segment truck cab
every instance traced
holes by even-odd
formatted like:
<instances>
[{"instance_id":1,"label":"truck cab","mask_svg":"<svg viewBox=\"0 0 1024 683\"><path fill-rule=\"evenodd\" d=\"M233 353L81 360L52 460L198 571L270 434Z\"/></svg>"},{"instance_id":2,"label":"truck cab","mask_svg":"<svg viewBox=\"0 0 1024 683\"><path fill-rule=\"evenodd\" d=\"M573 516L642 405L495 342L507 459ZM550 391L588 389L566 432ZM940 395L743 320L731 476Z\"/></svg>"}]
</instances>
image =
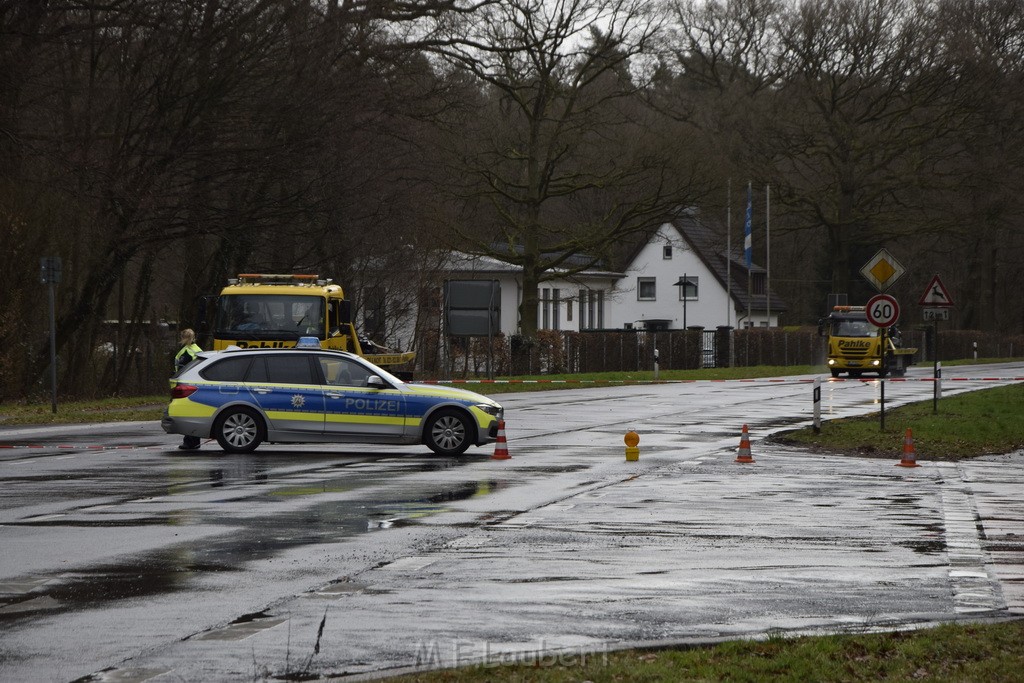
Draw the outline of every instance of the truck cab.
<instances>
[{"instance_id":1,"label":"truck cab","mask_svg":"<svg viewBox=\"0 0 1024 683\"><path fill-rule=\"evenodd\" d=\"M838 378L843 372L852 377L858 377L867 372L882 377L887 375L902 376L913 362L917 348L904 348L899 330L895 326L885 329L877 327L868 321L864 306L835 306L828 316L819 321L819 335L827 338L827 364L832 376ZM883 333L884 332L885 352L883 355Z\"/></svg>"},{"instance_id":2,"label":"truck cab","mask_svg":"<svg viewBox=\"0 0 1024 683\"><path fill-rule=\"evenodd\" d=\"M314 274L242 274L230 280L217 298L213 330L213 350L223 350L231 346L242 348L264 347L279 348L293 347L300 337L316 336L322 348L348 351L363 356L378 365L401 365L416 358L413 352L395 352L359 338L351 318L351 307L340 285Z\"/></svg>"}]
</instances>

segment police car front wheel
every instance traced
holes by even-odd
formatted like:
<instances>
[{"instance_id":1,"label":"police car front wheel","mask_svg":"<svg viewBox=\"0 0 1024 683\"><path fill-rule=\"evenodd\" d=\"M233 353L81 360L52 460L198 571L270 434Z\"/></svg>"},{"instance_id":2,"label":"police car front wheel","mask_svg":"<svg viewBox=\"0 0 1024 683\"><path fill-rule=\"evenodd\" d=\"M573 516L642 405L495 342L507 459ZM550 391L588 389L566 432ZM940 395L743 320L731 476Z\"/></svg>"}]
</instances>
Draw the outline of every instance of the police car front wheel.
<instances>
[{"instance_id":1,"label":"police car front wheel","mask_svg":"<svg viewBox=\"0 0 1024 683\"><path fill-rule=\"evenodd\" d=\"M254 451L264 439L264 428L262 420L256 412L248 408L239 407L226 410L218 419L214 428L214 435L222 449L229 453L248 453Z\"/></svg>"},{"instance_id":2,"label":"police car front wheel","mask_svg":"<svg viewBox=\"0 0 1024 683\"><path fill-rule=\"evenodd\" d=\"M455 410L441 410L431 417L426 427L425 434L426 445L437 454L447 456L460 455L467 450L474 435L472 423L467 415Z\"/></svg>"}]
</instances>

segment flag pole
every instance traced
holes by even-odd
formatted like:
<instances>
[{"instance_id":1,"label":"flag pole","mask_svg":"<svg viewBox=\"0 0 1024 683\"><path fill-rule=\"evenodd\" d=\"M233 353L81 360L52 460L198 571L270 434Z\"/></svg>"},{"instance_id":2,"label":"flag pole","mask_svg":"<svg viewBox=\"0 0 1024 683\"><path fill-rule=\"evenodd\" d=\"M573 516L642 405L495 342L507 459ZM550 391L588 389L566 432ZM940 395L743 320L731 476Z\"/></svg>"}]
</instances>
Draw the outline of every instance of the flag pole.
<instances>
[{"instance_id":1,"label":"flag pole","mask_svg":"<svg viewBox=\"0 0 1024 683\"><path fill-rule=\"evenodd\" d=\"M731 262L732 258L731 245L731 178L729 178L727 185L727 248L726 253L727 275L727 299L726 303L727 309L727 318L726 323L728 327L732 327L732 314L733 304L731 294Z\"/></svg>"},{"instance_id":2,"label":"flag pole","mask_svg":"<svg viewBox=\"0 0 1024 683\"><path fill-rule=\"evenodd\" d=\"M766 315L768 327L771 327L770 281L770 184L766 184L765 196L766 206L766 278L765 291L766 301Z\"/></svg>"},{"instance_id":3,"label":"flag pole","mask_svg":"<svg viewBox=\"0 0 1024 683\"><path fill-rule=\"evenodd\" d=\"M748 303L747 312L747 322L748 326L753 327L752 313L752 278L751 274L752 268L752 183L748 180L746 213L745 226L745 239L744 243L745 261L747 272L747 299Z\"/></svg>"}]
</instances>

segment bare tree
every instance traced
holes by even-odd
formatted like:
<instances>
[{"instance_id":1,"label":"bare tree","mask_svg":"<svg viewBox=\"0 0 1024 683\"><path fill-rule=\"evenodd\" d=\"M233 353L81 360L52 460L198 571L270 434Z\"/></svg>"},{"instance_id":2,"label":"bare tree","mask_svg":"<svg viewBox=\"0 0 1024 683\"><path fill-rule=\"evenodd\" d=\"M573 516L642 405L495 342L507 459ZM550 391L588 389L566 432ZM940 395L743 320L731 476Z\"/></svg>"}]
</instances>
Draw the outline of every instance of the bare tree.
<instances>
[{"instance_id":1,"label":"bare tree","mask_svg":"<svg viewBox=\"0 0 1024 683\"><path fill-rule=\"evenodd\" d=\"M772 186L775 236L822 244L814 254L803 248L803 269L820 261L833 292L856 292L860 281L852 276L873 251L886 243L951 229L949 214L937 215L919 200L927 189L940 187L951 146L963 133L971 93L944 43L936 4L908 0L815 0L792 5L764 0L739 0L725 3L690 3L679 6L676 56L686 80L717 94L710 99L716 136L732 136L735 142L727 147L735 168L747 177Z\"/></svg>"},{"instance_id":2,"label":"bare tree","mask_svg":"<svg viewBox=\"0 0 1024 683\"><path fill-rule=\"evenodd\" d=\"M693 160L656 124L657 114L641 106L638 94L648 78L644 59L661 22L656 6L642 0L511 0L486 8L434 33L431 48L455 69L471 74L481 85L476 107L459 121L450 143L453 149L450 181L458 203L452 216L453 246L504 260L522 267L523 291L519 312L521 334L533 340L537 332L538 284L561 273L572 273L593 265L616 244L664 219L669 209L692 198ZM691 170L686 176L675 171L681 167Z\"/></svg>"},{"instance_id":3,"label":"bare tree","mask_svg":"<svg viewBox=\"0 0 1024 683\"><path fill-rule=\"evenodd\" d=\"M48 364L38 294L38 255L58 255L64 258L65 278L59 290L57 333L63 385L109 391L120 387L146 318L159 311L170 319L192 321L196 295L223 284L224 276L244 266L342 267L354 252L379 248L372 237L396 233L407 221L398 202L419 182L406 163L415 150L417 103L430 99L434 78L429 64L397 40L396 24L473 9L472 2L336 2L224 0L131 0L100 6L90 3L0 3L1 42L0 169L1 225L24 255L2 281L18 291L0 339L12 362L4 362L3 385L24 394ZM106 317L122 321L119 351L99 386L95 350Z\"/></svg>"},{"instance_id":4,"label":"bare tree","mask_svg":"<svg viewBox=\"0 0 1024 683\"><path fill-rule=\"evenodd\" d=\"M942 180L923 194L922 201L946 214L935 218L950 227L929 246L928 254L942 260L945 283L955 291L957 322L966 329L1017 331L1024 329L1024 316L1015 302L1024 283L1019 264L1024 257L1024 198L1019 191L1024 176L1024 4L1010 0L989 0L985 2L945 1L939 7L937 28L946 47L948 69L957 73L966 93L962 105L963 115L958 137L943 144L944 161L935 174Z\"/></svg>"}]
</instances>

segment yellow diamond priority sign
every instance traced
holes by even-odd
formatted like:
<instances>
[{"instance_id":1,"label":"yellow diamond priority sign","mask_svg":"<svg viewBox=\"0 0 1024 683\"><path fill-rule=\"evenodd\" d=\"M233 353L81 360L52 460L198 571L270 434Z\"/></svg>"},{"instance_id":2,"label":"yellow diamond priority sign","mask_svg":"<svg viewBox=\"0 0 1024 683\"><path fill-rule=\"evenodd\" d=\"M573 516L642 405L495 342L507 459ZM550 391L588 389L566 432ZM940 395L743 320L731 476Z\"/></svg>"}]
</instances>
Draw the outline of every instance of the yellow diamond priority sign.
<instances>
[{"instance_id":1,"label":"yellow diamond priority sign","mask_svg":"<svg viewBox=\"0 0 1024 683\"><path fill-rule=\"evenodd\" d=\"M860 272L879 292L883 292L889 287L905 272L904 267L884 248L878 251L862 268Z\"/></svg>"}]
</instances>

